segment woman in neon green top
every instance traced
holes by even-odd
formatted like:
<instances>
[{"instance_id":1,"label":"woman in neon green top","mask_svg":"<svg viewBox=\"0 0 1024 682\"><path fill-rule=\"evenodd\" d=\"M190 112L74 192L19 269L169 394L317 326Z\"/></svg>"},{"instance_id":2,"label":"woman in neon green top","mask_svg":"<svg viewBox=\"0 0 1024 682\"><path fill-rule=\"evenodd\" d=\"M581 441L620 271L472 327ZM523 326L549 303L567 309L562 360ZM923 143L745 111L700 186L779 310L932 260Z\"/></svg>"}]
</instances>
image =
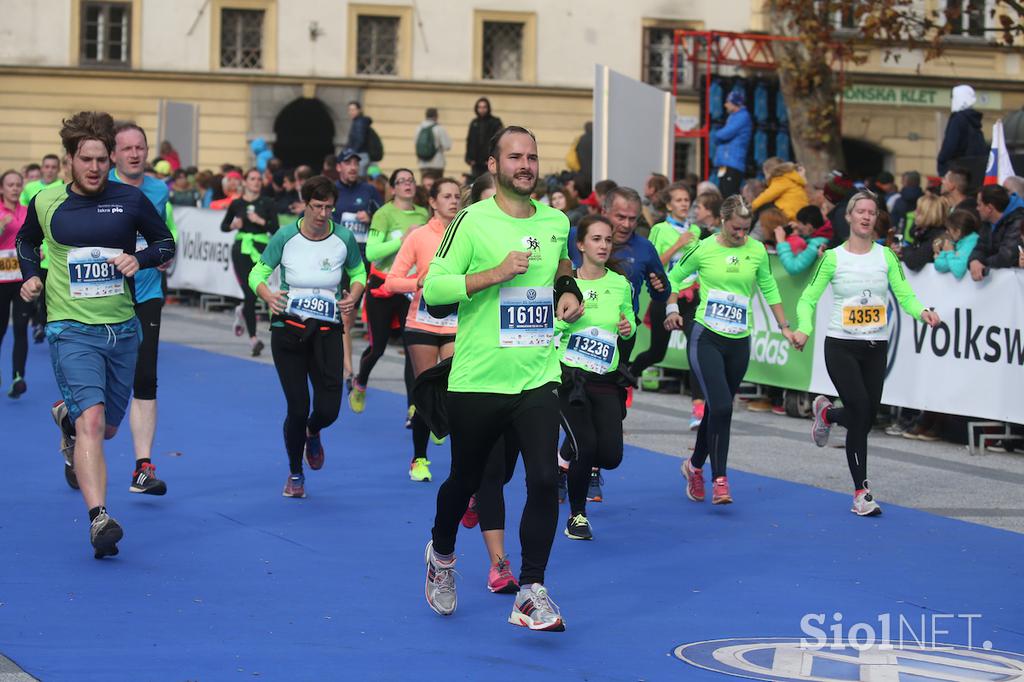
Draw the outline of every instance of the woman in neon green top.
<instances>
[{"instance_id":1,"label":"woman in neon green top","mask_svg":"<svg viewBox=\"0 0 1024 682\"><path fill-rule=\"evenodd\" d=\"M562 351L562 379L559 392L562 413L568 426L568 443L577 455L571 458L567 479L570 516L564 532L569 539L590 540L593 535L586 514L586 499L593 467L610 470L620 466L623 454L624 380L618 371L618 338L630 339L635 333L631 286L625 276L607 267L612 250L612 227L605 216L589 216L582 219L577 229L577 245L583 261L574 276L584 300L584 315L574 323L556 322L556 332L560 334Z\"/></svg>"},{"instance_id":2,"label":"woman in neon green top","mask_svg":"<svg viewBox=\"0 0 1024 682\"><path fill-rule=\"evenodd\" d=\"M940 322L938 314L924 308L907 282L901 265L890 248L876 244L874 230L878 209L875 196L867 191L853 195L847 206L846 217L850 225L850 237L847 242L825 253L812 279L800 297L797 308L798 327L794 337L795 346L802 350L813 330L815 307L826 287L831 284L833 303L824 346L826 368L844 406L838 409L824 396L818 396L813 403L814 424L811 435L820 448L827 444L831 426L837 423L847 427L846 454L855 489L852 512L862 516L874 516L882 512L870 493L866 468L867 439L881 398L888 357L888 325L890 312L886 297L890 288L904 312L934 327Z\"/></svg>"},{"instance_id":3,"label":"woman in neon green top","mask_svg":"<svg viewBox=\"0 0 1024 682\"><path fill-rule=\"evenodd\" d=\"M682 469L687 481L687 496L698 503L704 499L703 465L710 455L712 466L713 504L727 504L732 502L726 474L726 469L733 400L748 366L750 353L750 305L755 283L761 291L786 339L792 343L793 337L785 318L778 289L772 274L765 246L748 236L751 220L751 208L741 196L735 195L725 200L721 208L723 224L721 232L700 242L697 247L688 251L668 276L674 290L669 300L665 325L669 329L683 329L683 320L678 311L678 291L685 279L694 273L698 276L700 300L688 344L689 364L701 385L706 402L692 457L684 462Z\"/></svg>"},{"instance_id":4,"label":"woman in neon green top","mask_svg":"<svg viewBox=\"0 0 1024 682\"><path fill-rule=\"evenodd\" d=\"M388 179L394 193L393 200L379 209L373 216L366 244L366 259L371 262L365 303L370 343L362 353L358 372L353 382L349 400L353 412L360 413L365 409L366 388L371 371L384 352L390 336L393 320L397 320L403 332L410 302L406 295L389 293L383 286L395 257L408 234L429 221L428 210L413 203L416 190L415 178L411 170L399 167ZM407 386L407 393L411 393L411 383L414 375L407 353L405 374Z\"/></svg>"}]
</instances>

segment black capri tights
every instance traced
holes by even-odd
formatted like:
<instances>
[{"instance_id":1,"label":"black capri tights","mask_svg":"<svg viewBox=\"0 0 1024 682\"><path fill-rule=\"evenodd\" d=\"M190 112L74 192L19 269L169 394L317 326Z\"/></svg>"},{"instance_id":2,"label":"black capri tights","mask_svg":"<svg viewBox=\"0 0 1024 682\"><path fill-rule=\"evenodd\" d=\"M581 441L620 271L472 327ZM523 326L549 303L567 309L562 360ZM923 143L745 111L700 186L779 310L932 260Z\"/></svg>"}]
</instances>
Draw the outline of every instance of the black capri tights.
<instances>
[{"instance_id":1,"label":"black capri tights","mask_svg":"<svg viewBox=\"0 0 1024 682\"><path fill-rule=\"evenodd\" d=\"M232 247L231 256L233 268L238 282L243 294L243 316L249 337L256 336L256 315L255 311L256 295L248 284L248 277L255 264L251 256L241 253L241 241L236 240ZM253 246L261 254L265 246L254 242Z\"/></svg>"},{"instance_id":2,"label":"black capri tights","mask_svg":"<svg viewBox=\"0 0 1024 682\"><path fill-rule=\"evenodd\" d=\"M286 326L271 328L271 348L274 362L287 403L287 413L284 424L284 437L291 473L302 474L302 465L307 429L314 435L334 423L339 415L342 398L342 330L340 326L305 337L299 331ZM309 384L313 388L312 409L310 414Z\"/></svg>"},{"instance_id":3,"label":"black capri tights","mask_svg":"<svg viewBox=\"0 0 1024 682\"><path fill-rule=\"evenodd\" d=\"M134 398L142 400L155 400L157 396L157 367L160 330L162 308L164 303L163 299L157 297L135 305L135 310L142 329L142 337L139 347L135 370L133 393Z\"/></svg>"},{"instance_id":4,"label":"black capri tights","mask_svg":"<svg viewBox=\"0 0 1024 682\"><path fill-rule=\"evenodd\" d=\"M824 417L831 423L838 424L847 428L846 449L848 464L856 491L867 487L867 439L881 401L887 360L888 343L884 341L869 341L826 338L824 346L824 354L827 371L843 403L843 407L829 409Z\"/></svg>"},{"instance_id":5,"label":"black capri tights","mask_svg":"<svg viewBox=\"0 0 1024 682\"><path fill-rule=\"evenodd\" d=\"M586 497L593 467L610 470L619 467L623 457L623 407L622 388L611 383L587 382L585 390L585 403L573 404L568 401L573 385L564 382L559 390L560 407L567 432L566 445L563 456L570 461L567 479L569 501L572 515L586 512ZM574 452L576 456L565 456Z\"/></svg>"},{"instance_id":6,"label":"black capri tights","mask_svg":"<svg viewBox=\"0 0 1024 682\"><path fill-rule=\"evenodd\" d=\"M736 339L722 336L695 322L689 342L689 363L698 380L705 398L705 411L698 432L691 463L694 468L701 469L710 455L712 467L712 479L726 475L727 463L734 398L748 366L750 353L749 337Z\"/></svg>"}]
</instances>

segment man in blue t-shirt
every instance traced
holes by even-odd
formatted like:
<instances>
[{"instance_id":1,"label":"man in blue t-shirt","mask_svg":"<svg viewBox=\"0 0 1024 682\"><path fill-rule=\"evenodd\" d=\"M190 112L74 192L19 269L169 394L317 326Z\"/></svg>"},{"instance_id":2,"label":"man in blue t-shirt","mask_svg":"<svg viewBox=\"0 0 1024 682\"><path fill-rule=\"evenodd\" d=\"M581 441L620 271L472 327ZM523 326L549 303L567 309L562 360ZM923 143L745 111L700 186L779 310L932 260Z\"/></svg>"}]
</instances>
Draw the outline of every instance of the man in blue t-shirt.
<instances>
[{"instance_id":1,"label":"man in blue t-shirt","mask_svg":"<svg viewBox=\"0 0 1024 682\"><path fill-rule=\"evenodd\" d=\"M135 370L129 420L133 439L136 465L129 490L133 493L160 495L166 494L166 483L156 477L151 458L157 420L157 361L162 308L164 304L164 271L170 265L170 260L162 266L139 271L135 277L133 291L135 311L141 325L142 333ZM173 210L169 205L169 191L166 183L144 174L148 154L148 141L144 130L133 122L122 122L115 129L115 149L110 158L116 167L110 170L109 180L135 186L147 197L175 237L176 233L173 220ZM144 248L146 243L140 238L139 247Z\"/></svg>"}]
</instances>

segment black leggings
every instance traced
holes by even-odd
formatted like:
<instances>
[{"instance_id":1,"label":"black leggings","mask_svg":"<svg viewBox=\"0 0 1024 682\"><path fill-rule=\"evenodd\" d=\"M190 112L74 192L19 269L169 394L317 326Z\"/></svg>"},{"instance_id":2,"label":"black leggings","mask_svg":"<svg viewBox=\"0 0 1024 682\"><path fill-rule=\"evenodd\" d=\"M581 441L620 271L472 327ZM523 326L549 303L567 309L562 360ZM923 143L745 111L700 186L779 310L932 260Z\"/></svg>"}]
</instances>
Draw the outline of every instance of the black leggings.
<instances>
[{"instance_id":1,"label":"black leggings","mask_svg":"<svg viewBox=\"0 0 1024 682\"><path fill-rule=\"evenodd\" d=\"M520 525L520 541L522 552L520 584L542 583L558 521L556 450L558 446L559 415L556 383L551 383L515 394L473 393L448 392L448 413L451 432L451 470L448 478L438 489L436 519L432 531L433 547L441 555L454 553L457 530L470 498L480 488L492 448L504 433L511 431L519 441L526 473L527 497Z\"/></svg>"},{"instance_id":2,"label":"black leggings","mask_svg":"<svg viewBox=\"0 0 1024 682\"><path fill-rule=\"evenodd\" d=\"M141 325L142 335L136 363L133 391L133 395L136 399L145 400L155 400L157 396L157 362L162 309L164 302L162 298L155 298L135 305L135 311Z\"/></svg>"},{"instance_id":3,"label":"black leggings","mask_svg":"<svg viewBox=\"0 0 1024 682\"><path fill-rule=\"evenodd\" d=\"M695 322L689 341L689 360L691 369L696 375L706 400L705 411L698 432L691 463L694 468L701 469L710 455L712 466L712 479L726 475L733 403L736 393L748 366L750 354L749 337L736 339L723 336Z\"/></svg>"},{"instance_id":4,"label":"black leggings","mask_svg":"<svg viewBox=\"0 0 1024 682\"><path fill-rule=\"evenodd\" d=\"M648 315L650 323L650 341L648 349L643 352L631 363L627 363L633 376L639 378L644 370L662 361L666 354L671 332L665 329L664 323L666 315L666 302L651 301L648 310Z\"/></svg>"},{"instance_id":5,"label":"black leggings","mask_svg":"<svg viewBox=\"0 0 1024 682\"><path fill-rule=\"evenodd\" d=\"M391 324L397 315L403 330L410 302L407 297L400 294L382 298L373 296L368 290L382 286L382 280L375 275L370 277L367 283L367 293L364 298L368 324L369 344L364 350L361 356L356 381L364 389L368 384L369 376L375 365L385 351L392 329ZM411 364L406 354L406 375L411 373ZM406 376L407 387L411 385L411 380Z\"/></svg>"},{"instance_id":6,"label":"black leggings","mask_svg":"<svg viewBox=\"0 0 1024 682\"><path fill-rule=\"evenodd\" d=\"M13 329L14 345L12 357L13 374L24 378L26 369L26 363L28 344L28 324L33 311L33 304L27 303L20 297L21 282L0 283L0 345L5 337L9 319L13 316Z\"/></svg>"},{"instance_id":7,"label":"black leggings","mask_svg":"<svg viewBox=\"0 0 1024 682\"><path fill-rule=\"evenodd\" d=\"M238 282L243 294L243 316L249 337L256 336L256 315L255 311L256 295L248 284L248 277L255 264L252 257L241 252L242 242L237 240L232 245L231 256L233 268ZM253 247L262 254L265 245L254 242Z\"/></svg>"},{"instance_id":8,"label":"black leggings","mask_svg":"<svg viewBox=\"0 0 1024 682\"><path fill-rule=\"evenodd\" d=\"M284 438L292 474L301 474L303 470L302 462L307 430L315 434L334 423L339 415L342 398L342 347L343 333L340 326L331 326L329 330L305 335L302 330L287 325L271 328L271 349L274 362L287 403L287 413L284 424ZM310 415L309 383L313 388L312 411ZM308 324L317 324L314 319Z\"/></svg>"},{"instance_id":9,"label":"black leggings","mask_svg":"<svg viewBox=\"0 0 1024 682\"><path fill-rule=\"evenodd\" d=\"M847 429L846 451L849 468L856 491L867 487L867 439L881 400L887 361L888 341L870 341L837 339L827 337L824 344L824 355L827 371L843 403L843 407L829 409L825 416L830 423L839 424Z\"/></svg>"},{"instance_id":10,"label":"black leggings","mask_svg":"<svg viewBox=\"0 0 1024 682\"><path fill-rule=\"evenodd\" d=\"M694 300L689 302L684 299L679 303L680 313L683 319L683 333L686 339L689 340L695 321L695 313L699 305L699 295L695 295ZM704 395L699 382L695 371L691 368L687 373L689 386L692 400L704 400Z\"/></svg>"},{"instance_id":11,"label":"black leggings","mask_svg":"<svg viewBox=\"0 0 1024 682\"><path fill-rule=\"evenodd\" d=\"M481 531L505 530L505 510L503 490L513 476L519 452L519 447L514 431L509 430L496 442L488 457L482 481L476 495L478 513Z\"/></svg>"},{"instance_id":12,"label":"black leggings","mask_svg":"<svg viewBox=\"0 0 1024 682\"><path fill-rule=\"evenodd\" d=\"M585 403L572 405L569 400L572 389L572 384L564 381L559 390L560 403L563 420L567 428L566 440L563 449L563 458L568 459L570 463L567 479L569 501L572 515L586 514L586 499L593 467L610 470L619 467L623 456L623 409L622 388L611 383L589 382L585 385Z\"/></svg>"}]
</instances>

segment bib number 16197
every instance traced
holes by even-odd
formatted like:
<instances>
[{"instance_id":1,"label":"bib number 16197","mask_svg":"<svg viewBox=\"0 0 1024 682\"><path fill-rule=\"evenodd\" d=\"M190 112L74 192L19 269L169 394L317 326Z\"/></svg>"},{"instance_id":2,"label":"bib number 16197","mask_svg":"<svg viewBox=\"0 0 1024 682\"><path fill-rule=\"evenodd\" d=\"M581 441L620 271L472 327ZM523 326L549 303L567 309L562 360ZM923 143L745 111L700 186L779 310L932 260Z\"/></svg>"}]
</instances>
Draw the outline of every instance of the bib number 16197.
<instances>
[{"instance_id":1,"label":"bib number 16197","mask_svg":"<svg viewBox=\"0 0 1024 682\"><path fill-rule=\"evenodd\" d=\"M517 347L550 345L554 334L553 291L551 287L510 287L500 289L499 300L499 346L504 347Z\"/></svg>"}]
</instances>

